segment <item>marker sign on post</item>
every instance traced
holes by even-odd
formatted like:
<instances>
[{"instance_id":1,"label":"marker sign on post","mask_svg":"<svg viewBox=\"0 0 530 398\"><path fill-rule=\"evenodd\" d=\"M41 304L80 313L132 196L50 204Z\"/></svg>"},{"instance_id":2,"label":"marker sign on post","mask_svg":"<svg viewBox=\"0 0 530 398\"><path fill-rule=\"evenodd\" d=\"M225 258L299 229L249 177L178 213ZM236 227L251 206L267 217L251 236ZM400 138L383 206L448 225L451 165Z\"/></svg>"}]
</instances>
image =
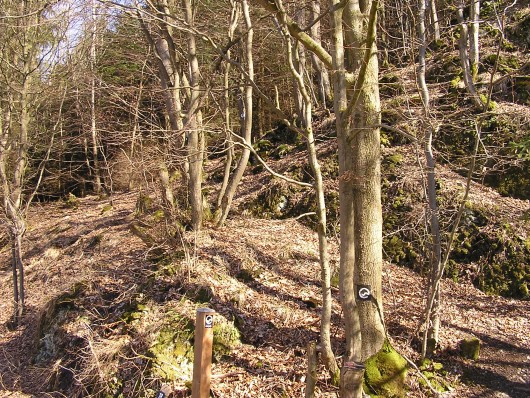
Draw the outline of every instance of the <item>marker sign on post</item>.
<instances>
[{"instance_id":1,"label":"marker sign on post","mask_svg":"<svg viewBox=\"0 0 530 398\"><path fill-rule=\"evenodd\" d=\"M362 301L367 301L371 300L372 296L371 287L368 285L357 285L357 298Z\"/></svg>"},{"instance_id":2,"label":"marker sign on post","mask_svg":"<svg viewBox=\"0 0 530 398\"><path fill-rule=\"evenodd\" d=\"M207 328L213 328L213 314L209 314L205 316L204 321L204 327Z\"/></svg>"},{"instance_id":3,"label":"marker sign on post","mask_svg":"<svg viewBox=\"0 0 530 398\"><path fill-rule=\"evenodd\" d=\"M207 308L198 308L196 316L196 321L194 355L193 377L192 388L192 398L208 398L210 394L211 368L211 363L213 343L213 333L214 317L215 311Z\"/></svg>"}]
</instances>

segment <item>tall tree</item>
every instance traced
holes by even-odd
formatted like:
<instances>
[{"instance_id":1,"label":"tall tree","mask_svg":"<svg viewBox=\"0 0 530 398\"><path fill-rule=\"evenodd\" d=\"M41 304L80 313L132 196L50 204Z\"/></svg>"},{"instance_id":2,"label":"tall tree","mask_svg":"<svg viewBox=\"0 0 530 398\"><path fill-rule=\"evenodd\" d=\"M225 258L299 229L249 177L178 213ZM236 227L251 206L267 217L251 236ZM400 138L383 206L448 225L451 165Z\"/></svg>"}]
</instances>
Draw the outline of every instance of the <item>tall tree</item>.
<instances>
[{"instance_id":1,"label":"tall tree","mask_svg":"<svg viewBox=\"0 0 530 398\"><path fill-rule=\"evenodd\" d=\"M8 230L11 241L13 285L14 321L18 323L24 314L26 293L24 280L23 239L26 229L26 214L33 195L27 195L27 175L29 167L29 150L35 126L33 117L37 108L46 97L37 89L42 82L42 68L53 60L54 42L51 38L53 12L49 3L45 1L4 1L0 2L3 12L0 16L0 22L3 26L0 37L3 43L0 54L0 65L2 82L0 92L0 182L2 186L2 209L8 222Z\"/></svg>"},{"instance_id":2,"label":"tall tree","mask_svg":"<svg viewBox=\"0 0 530 398\"><path fill-rule=\"evenodd\" d=\"M382 307L382 226L380 168L380 138L379 134L380 112L376 39L376 20L378 1L345 1L331 0L333 39L331 55L316 42L289 17L284 19L292 36L317 55L322 62L332 70L333 91L339 152L339 188L341 256L340 260L341 298L345 318L346 350L341 379L341 397L360 397L362 393L362 366L357 365L379 351L384 344L385 334ZM278 5L265 0L258 0L261 5L272 12L279 13Z\"/></svg>"},{"instance_id":3,"label":"tall tree","mask_svg":"<svg viewBox=\"0 0 530 398\"><path fill-rule=\"evenodd\" d=\"M90 126L91 149L93 162L93 168L94 190L96 194L100 194L102 186L101 179L101 170L99 157L100 153L99 146L100 148L96 119L96 61L97 17L97 4L96 0L92 0L91 7L90 45Z\"/></svg>"},{"instance_id":4,"label":"tall tree","mask_svg":"<svg viewBox=\"0 0 530 398\"><path fill-rule=\"evenodd\" d=\"M222 202L225 197L226 190L230 181L230 176L232 168L232 164L234 157L234 143L232 135L230 100L231 96L230 95L231 90L230 85L231 66L230 62L226 62L224 66L223 81L223 112L224 116L225 144L226 157L223 181L218 195L217 204L217 211L221 210ZM230 0L231 9L229 22L228 26L227 37L229 43L233 42L236 29L238 25L241 14L241 10L240 3L235 0ZM231 51L229 48L226 52L226 58L231 58Z\"/></svg>"},{"instance_id":5,"label":"tall tree","mask_svg":"<svg viewBox=\"0 0 530 398\"><path fill-rule=\"evenodd\" d=\"M331 283L331 272L329 262L326 208L324 186L320 164L317 155L315 136L313 131L312 100L308 86L305 80L306 73L305 50L297 41L293 47L292 39L288 33L287 15L282 2L278 1L280 12L280 20L285 44L287 51L287 58L290 70L293 77L295 90L295 98L300 98L297 111L301 127L299 131L305 137L308 153L308 158L314 180L313 187L316 196L317 218L318 222L317 227L319 250L319 259L321 271L321 289L323 302L321 311L320 334L320 351L323 363L331 374L333 384L338 384L340 373L331 344L331 322L332 306ZM327 97L320 98L325 102ZM304 19L302 14L301 19Z\"/></svg>"},{"instance_id":6,"label":"tall tree","mask_svg":"<svg viewBox=\"0 0 530 398\"><path fill-rule=\"evenodd\" d=\"M429 257L430 269L428 286L426 290L426 302L429 303L432 295L433 308L426 308L425 314L426 329L424 335L422 349L422 357L430 355L438 343L440 320L440 289L437 279L441 269L441 237L439 221L439 211L437 201L436 185L435 162L432 146L434 128L431 122L430 97L425 75L426 69L427 35L426 23L429 0L419 0L418 17L418 42L419 46L418 53L417 81L424 108L423 124L424 128L424 146L426 177L426 188L428 207L428 219L431 244L432 249Z\"/></svg>"},{"instance_id":7,"label":"tall tree","mask_svg":"<svg viewBox=\"0 0 530 398\"><path fill-rule=\"evenodd\" d=\"M247 30L244 47L244 60L245 58L247 80L242 91L242 108L240 113L241 127L241 137L248 143L252 142L253 101L253 88L249 81L254 81L253 42L253 30L249 7L246 0L242 0L242 7L245 24ZM243 147L240 159L226 190L221 200L221 206L218 224L223 224L228 216L234 195L246 169L250 155L250 149L247 146Z\"/></svg>"}]
</instances>

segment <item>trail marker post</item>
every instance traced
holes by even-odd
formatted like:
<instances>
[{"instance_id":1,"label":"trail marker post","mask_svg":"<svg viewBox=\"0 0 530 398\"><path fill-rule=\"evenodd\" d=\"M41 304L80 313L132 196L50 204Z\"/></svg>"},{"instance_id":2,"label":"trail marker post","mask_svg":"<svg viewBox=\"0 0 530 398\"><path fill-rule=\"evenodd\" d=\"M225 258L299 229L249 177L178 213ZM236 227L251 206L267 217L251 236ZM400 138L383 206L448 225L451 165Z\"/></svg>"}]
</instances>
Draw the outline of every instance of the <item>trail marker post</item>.
<instances>
[{"instance_id":1,"label":"trail marker post","mask_svg":"<svg viewBox=\"0 0 530 398\"><path fill-rule=\"evenodd\" d=\"M208 398L210 395L211 369L213 341L213 331L215 310L206 308L198 308L196 316L194 355L193 377L192 388L192 398Z\"/></svg>"}]
</instances>

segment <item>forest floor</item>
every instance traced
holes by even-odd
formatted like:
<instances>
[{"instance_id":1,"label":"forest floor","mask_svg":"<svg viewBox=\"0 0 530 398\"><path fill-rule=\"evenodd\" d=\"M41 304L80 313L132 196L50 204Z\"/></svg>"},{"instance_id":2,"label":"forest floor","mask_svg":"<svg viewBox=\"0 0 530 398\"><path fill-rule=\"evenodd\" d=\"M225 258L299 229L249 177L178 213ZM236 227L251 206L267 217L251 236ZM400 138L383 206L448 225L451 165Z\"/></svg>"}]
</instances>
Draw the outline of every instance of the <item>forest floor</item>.
<instances>
[{"instance_id":1,"label":"forest floor","mask_svg":"<svg viewBox=\"0 0 530 398\"><path fill-rule=\"evenodd\" d=\"M211 294L208 305L229 320L236 320L242 336L242 346L213 365L212 395L218 397L303 397L306 368L305 352L307 344L318 339L319 317L319 271L317 238L314 232L294 219L278 220L251 219L241 214L233 216L223 228L206 227L201 233L186 233L182 238L186 251L185 264L176 275L157 273L155 264L147 258L145 244L129 230L138 193L114 194L111 209L108 201L90 197L79 199L78 208L68 208L61 203L35 204L29 216L29 230L25 240L27 312L21 325L15 329L9 327L12 291L8 248L0 251L0 397L61 397L57 374L69 365L65 358L46 362L35 360L43 343L42 324L55 299L82 283L87 291L82 307L95 322L87 325L84 332L73 332L92 348L103 342L120 341L126 332L112 316L112 312L139 295L139 287L155 275L155 281L146 292L154 302L170 305L182 303L191 290L207 285ZM460 397L504 397L521 398L530 396L530 302L489 296L469 285L443 280L443 304L441 346L434 359L444 367L434 372L449 388L443 396ZM413 362L418 360L416 332L423 308L423 278L410 270L387 263L384 268L384 310L388 335L393 345ZM332 337L335 351L340 354L343 344L342 317L336 288L334 294ZM462 359L459 353L459 341L474 336L481 340L480 358L476 361ZM432 396L428 389L422 387L417 370L410 369L408 380L408 397ZM336 391L321 368L316 396L336 397ZM187 396L185 384L173 383L173 396ZM96 350L89 351L71 349L70 355L94 356L97 362ZM331 241L332 266L338 265L338 245ZM145 383L153 392L161 385L158 379L149 379ZM243 268L252 278L237 278ZM70 382L83 383L74 371ZM191 311L202 304L192 302Z\"/></svg>"}]
</instances>

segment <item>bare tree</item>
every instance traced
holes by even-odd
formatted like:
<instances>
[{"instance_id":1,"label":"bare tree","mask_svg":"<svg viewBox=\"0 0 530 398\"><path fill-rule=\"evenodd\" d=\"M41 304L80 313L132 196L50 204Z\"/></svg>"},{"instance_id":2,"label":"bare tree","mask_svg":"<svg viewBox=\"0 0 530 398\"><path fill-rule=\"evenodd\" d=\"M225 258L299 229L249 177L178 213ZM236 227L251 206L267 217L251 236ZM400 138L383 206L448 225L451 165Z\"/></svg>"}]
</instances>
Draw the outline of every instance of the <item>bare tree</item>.
<instances>
[{"instance_id":1,"label":"bare tree","mask_svg":"<svg viewBox=\"0 0 530 398\"><path fill-rule=\"evenodd\" d=\"M0 35L3 44L0 55L2 86L0 93L0 181L2 188L2 210L6 218L9 235L11 240L13 284L14 320L17 324L24 314L26 293L24 279L23 246L23 237L26 231L26 217L29 205L34 195L27 195L27 176L29 168L29 149L33 135L34 124L33 117L38 106L46 98L42 94L36 95L38 86L42 83L41 74L45 58L53 60L54 46L50 46L47 53L42 51L42 46L52 34L51 26L53 15L50 4L44 1L24 2L5 1L1 3L4 13L0 17L0 21L5 28ZM48 10L48 20L43 16Z\"/></svg>"},{"instance_id":2,"label":"bare tree","mask_svg":"<svg viewBox=\"0 0 530 398\"><path fill-rule=\"evenodd\" d=\"M305 51L297 41L295 47L288 32L286 11L279 0L280 19L284 40L286 46L289 68L293 77L296 93L295 97L299 97L298 112L302 127L300 132L305 136L308 153L308 158L314 179L313 188L315 193L317 205L317 229L319 245L319 257L321 272L321 289L323 302L321 311L320 334L320 351L322 359L332 378L333 384L338 384L340 372L331 344L331 319L332 307L331 284L331 271L329 263L326 208L324 186L320 165L318 160L312 118L312 99L305 80L306 70L305 57L301 56Z\"/></svg>"},{"instance_id":3,"label":"bare tree","mask_svg":"<svg viewBox=\"0 0 530 398\"><path fill-rule=\"evenodd\" d=\"M330 8L333 32L331 55L309 36L288 16L284 17L289 33L316 55L328 67L332 69L334 102L339 152L339 186L341 257L340 261L341 297L346 326L346 352L341 374L341 397L360 397L362 392L362 380L363 368L361 363L380 350L386 337L382 309L382 218L381 207L379 119L378 63L376 45L376 18L379 1L357 1L341 2L333 0ZM277 3L260 0L261 5L272 12L279 13Z\"/></svg>"},{"instance_id":4,"label":"bare tree","mask_svg":"<svg viewBox=\"0 0 530 398\"><path fill-rule=\"evenodd\" d=\"M229 182L234 156L234 146L232 138L232 133L230 109L230 80L231 64L225 61L223 77L223 91L224 89L223 100L224 126L225 132L225 145L226 157L223 181L218 196L217 205L217 209L221 208L222 202ZM241 14L241 10L240 3L234 0L230 0L231 7L230 18L228 28L227 37L229 44L233 43L235 31L238 25ZM231 57L231 51L229 48L226 52L227 59Z\"/></svg>"},{"instance_id":5,"label":"bare tree","mask_svg":"<svg viewBox=\"0 0 530 398\"><path fill-rule=\"evenodd\" d=\"M223 224L227 218L234 195L246 169L250 155L250 151L248 147L243 147L240 159L226 190L221 200L221 206L218 224ZM241 126L241 135L246 142L252 142L252 132L253 102L253 88L250 82L246 82L242 93ZM246 63L246 70L247 80L254 81L254 66L252 50L253 42L253 29L248 4L246 0L242 0L242 7L246 28L246 34L244 56Z\"/></svg>"},{"instance_id":6,"label":"bare tree","mask_svg":"<svg viewBox=\"0 0 530 398\"><path fill-rule=\"evenodd\" d=\"M191 220L192 225L195 230L201 229L203 217L202 177L203 157L203 144L202 119L200 115L200 103L201 97L199 64L197 54L197 47L195 34L191 28L187 33L187 51L189 67L189 83L191 92L188 101L188 105L184 123L187 131L187 153L189 165L189 181L188 185L189 193L189 199L192 213ZM195 10L191 0L182 0L182 4L184 9L184 21L189 27L193 28Z\"/></svg>"},{"instance_id":7,"label":"bare tree","mask_svg":"<svg viewBox=\"0 0 530 398\"><path fill-rule=\"evenodd\" d=\"M425 321L427 326L424 335L422 349L422 356L430 355L438 343L440 320L440 290L436 280L441 268L441 239L436 189L435 159L433 155L432 144L434 128L431 122L430 109L430 97L425 77L427 41L426 32L426 13L430 0L419 0L418 37L419 49L418 54L417 81L424 108L424 146L426 177L426 187L428 207L428 218L431 243L429 283L427 287L426 302L429 302L429 297L433 296L433 309L427 308L425 312L427 318Z\"/></svg>"},{"instance_id":8,"label":"bare tree","mask_svg":"<svg viewBox=\"0 0 530 398\"><path fill-rule=\"evenodd\" d=\"M470 56L471 54L468 46L469 40L469 30L468 23L464 17L464 12L465 4L463 0L460 0L457 9L457 17L460 27L460 37L458 42L459 48L459 55L463 73L464 84L472 101L476 108L481 109L485 106L484 105L476 89L474 82L472 67L474 61L470 60ZM474 45L473 50L473 56L478 57L478 43L474 37L473 42ZM474 35L476 34L478 39L478 29L475 30ZM478 69L478 58L476 59L476 66Z\"/></svg>"}]
</instances>

